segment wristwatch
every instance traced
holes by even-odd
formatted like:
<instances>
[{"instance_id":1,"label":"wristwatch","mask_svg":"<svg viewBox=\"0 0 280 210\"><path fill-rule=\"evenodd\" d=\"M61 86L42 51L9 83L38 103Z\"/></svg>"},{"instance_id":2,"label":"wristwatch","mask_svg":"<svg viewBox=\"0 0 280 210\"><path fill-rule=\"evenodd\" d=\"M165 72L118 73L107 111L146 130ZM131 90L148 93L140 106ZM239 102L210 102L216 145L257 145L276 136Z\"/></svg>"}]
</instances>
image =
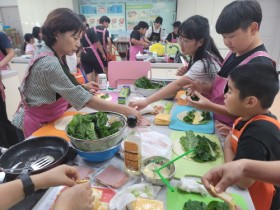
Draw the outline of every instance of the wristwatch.
<instances>
[{"instance_id":1,"label":"wristwatch","mask_svg":"<svg viewBox=\"0 0 280 210\"><path fill-rule=\"evenodd\" d=\"M22 181L23 185L23 189L25 194L25 198L26 197L34 193L34 188L35 190L34 183L33 184L32 180L28 174L21 174L19 177L19 179Z\"/></svg>"}]
</instances>

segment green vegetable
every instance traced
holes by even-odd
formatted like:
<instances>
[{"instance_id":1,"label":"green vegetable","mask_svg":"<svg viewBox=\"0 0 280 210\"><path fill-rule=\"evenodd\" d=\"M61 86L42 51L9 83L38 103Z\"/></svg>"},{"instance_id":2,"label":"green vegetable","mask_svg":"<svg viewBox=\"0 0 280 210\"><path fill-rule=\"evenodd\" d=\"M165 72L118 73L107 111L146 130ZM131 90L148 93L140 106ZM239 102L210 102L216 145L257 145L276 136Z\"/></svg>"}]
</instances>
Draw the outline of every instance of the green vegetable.
<instances>
[{"instance_id":1,"label":"green vegetable","mask_svg":"<svg viewBox=\"0 0 280 210\"><path fill-rule=\"evenodd\" d=\"M158 89L164 86L162 85L164 84L153 82L146 77L144 76L136 80L134 84L135 84L136 87L146 89Z\"/></svg>"},{"instance_id":2,"label":"green vegetable","mask_svg":"<svg viewBox=\"0 0 280 210\"><path fill-rule=\"evenodd\" d=\"M139 197L141 193L140 191L136 190L132 190L131 192L135 197Z\"/></svg>"},{"instance_id":3,"label":"green vegetable","mask_svg":"<svg viewBox=\"0 0 280 210\"><path fill-rule=\"evenodd\" d=\"M69 123L68 128L68 134L74 137L79 139L83 139L94 140L98 138L95 131L95 125L93 121L92 120L92 116L90 115L85 115L77 114L76 116L75 114L71 122Z\"/></svg>"},{"instance_id":4,"label":"green vegetable","mask_svg":"<svg viewBox=\"0 0 280 210\"><path fill-rule=\"evenodd\" d=\"M198 135L197 138L199 139L197 144L194 150L192 159L197 162L205 162L217 160L216 159L218 155L219 154L215 151L219 148L218 147L216 143L211 141L207 138L204 136L202 136L202 137Z\"/></svg>"},{"instance_id":5,"label":"green vegetable","mask_svg":"<svg viewBox=\"0 0 280 210\"><path fill-rule=\"evenodd\" d=\"M186 136L182 136L180 139L180 143L184 149L186 151L187 151L196 147L198 140L198 138L194 135L193 131L187 131L185 132Z\"/></svg>"},{"instance_id":6,"label":"green vegetable","mask_svg":"<svg viewBox=\"0 0 280 210\"><path fill-rule=\"evenodd\" d=\"M195 113L196 111L194 108L193 110L188 112L187 114L183 119L183 121L188 123L191 124L192 124L193 121L195 117Z\"/></svg>"},{"instance_id":7,"label":"green vegetable","mask_svg":"<svg viewBox=\"0 0 280 210\"><path fill-rule=\"evenodd\" d=\"M230 209L228 205L229 204L227 204L224 202L215 201L211 201L207 206L207 210L228 210Z\"/></svg>"},{"instance_id":8,"label":"green vegetable","mask_svg":"<svg viewBox=\"0 0 280 210\"><path fill-rule=\"evenodd\" d=\"M187 151L191 149L195 149L194 150L191 157L194 161L199 162L203 162L214 161L219 156L218 149L218 145L214 142L213 142L204 136L194 135L193 131L187 131L185 136L180 137L180 143L186 152Z\"/></svg>"},{"instance_id":9,"label":"green vegetable","mask_svg":"<svg viewBox=\"0 0 280 210\"><path fill-rule=\"evenodd\" d=\"M199 101L199 99L196 95L192 95L191 98L193 101Z\"/></svg>"},{"instance_id":10,"label":"green vegetable","mask_svg":"<svg viewBox=\"0 0 280 210\"><path fill-rule=\"evenodd\" d=\"M230 209L228 205L224 202L215 201L211 201L208 205L204 202L200 201L192 201L191 199L184 203L184 205L183 210L228 210Z\"/></svg>"},{"instance_id":11,"label":"green vegetable","mask_svg":"<svg viewBox=\"0 0 280 210\"><path fill-rule=\"evenodd\" d=\"M206 210L207 205L203 202L197 201L187 200L189 201L185 202L183 209L184 210Z\"/></svg>"},{"instance_id":12,"label":"green vegetable","mask_svg":"<svg viewBox=\"0 0 280 210\"><path fill-rule=\"evenodd\" d=\"M195 117L195 114L196 110L194 109L192 110L186 113L188 114L183 118L183 121L189 124L193 124L193 121ZM198 123L201 124L205 124L209 122L212 118L211 117L210 112L206 111L202 111L201 116L204 118Z\"/></svg>"},{"instance_id":13,"label":"green vegetable","mask_svg":"<svg viewBox=\"0 0 280 210\"><path fill-rule=\"evenodd\" d=\"M106 94L101 96L100 98L102 99L106 99L109 98L109 94L107 92Z\"/></svg>"},{"instance_id":14,"label":"green vegetable","mask_svg":"<svg viewBox=\"0 0 280 210\"><path fill-rule=\"evenodd\" d=\"M99 138L103 138L107 136L111 135L117 132L122 125L123 124L119 121L115 121L110 124L108 122L107 124L108 120L107 114L106 114L102 112L98 112L96 113L87 115L83 115L79 114L75 115L74 116L71 122L69 123L67 131L69 135L79 139L88 140L95 140Z\"/></svg>"}]
</instances>

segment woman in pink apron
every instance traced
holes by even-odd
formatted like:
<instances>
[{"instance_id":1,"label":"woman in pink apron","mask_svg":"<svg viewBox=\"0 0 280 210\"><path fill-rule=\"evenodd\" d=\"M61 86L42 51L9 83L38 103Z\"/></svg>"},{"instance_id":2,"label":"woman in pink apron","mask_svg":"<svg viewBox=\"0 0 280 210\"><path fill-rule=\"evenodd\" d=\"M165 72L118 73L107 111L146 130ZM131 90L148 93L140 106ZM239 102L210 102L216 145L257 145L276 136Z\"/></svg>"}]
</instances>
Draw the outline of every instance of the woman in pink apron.
<instances>
[{"instance_id":1,"label":"woman in pink apron","mask_svg":"<svg viewBox=\"0 0 280 210\"><path fill-rule=\"evenodd\" d=\"M129 56L129 61L136 60L136 54L140 53L143 54L143 49L148 47L149 45L148 43L144 41L144 38L143 38L148 28L148 24L146 22L142 21L140 21L134 28L130 35L130 39Z\"/></svg>"},{"instance_id":2,"label":"woman in pink apron","mask_svg":"<svg viewBox=\"0 0 280 210\"><path fill-rule=\"evenodd\" d=\"M67 110L69 104L78 110L86 106L93 109L103 111L112 111L121 113L125 115L133 114L137 115L140 120L140 113L126 106L110 103L91 94L98 89L96 83L92 82L84 85L79 84L75 78L71 73L65 61L65 55L72 55L80 46L80 41L83 31L83 25L78 15L71 10L65 8L61 8L53 11L49 14L42 28L43 39L45 43L41 48L37 50L29 65L28 70L22 83L20 89L22 100L21 106L18 110L13 119L13 124L24 132L25 138L29 137L35 131L45 124L58 118Z\"/></svg>"},{"instance_id":3,"label":"woman in pink apron","mask_svg":"<svg viewBox=\"0 0 280 210\"><path fill-rule=\"evenodd\" d=\"M173 32L169 33L165 41L167 42L174 43L178 43L178 37L179 39L178 31L179 27L180 29L181 23L180 21L175 21L173 24Z\"/></svg>"},{"instance_id":4,"label":"woman in pink apron","mask_svg":"<svg viewBox=\"0 0 280 210\"><path fill-rule=\"evenodd\" d=\"M14 57L14 53L13 48L11 44L11 42L4 32L1 32L0 30L0 70L6 70L10 69L9 64L9 63L12 59Z\"/></svg>"}]
</instances>

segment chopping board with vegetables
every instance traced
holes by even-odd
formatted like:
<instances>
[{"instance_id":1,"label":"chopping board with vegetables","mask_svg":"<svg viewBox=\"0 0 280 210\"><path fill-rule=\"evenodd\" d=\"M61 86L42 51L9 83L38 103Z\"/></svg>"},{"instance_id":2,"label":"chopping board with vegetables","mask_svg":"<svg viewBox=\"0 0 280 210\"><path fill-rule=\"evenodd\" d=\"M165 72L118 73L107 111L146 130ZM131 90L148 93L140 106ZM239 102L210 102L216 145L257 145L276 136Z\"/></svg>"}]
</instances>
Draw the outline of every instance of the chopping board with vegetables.
<instances>
[{"instance_id":1,"label":"chopping board with vegetables","mask_svg":"<svg viewBox=\"0 0 280 210\"><path fill-rule=\"evenodd\" d=\"M181 106L177 105L172 112L171 121L169 127L170 129L182 131L191 130L195 132L205 133L210 134L214 133L214 125L213 114L210 112L211 113L207 113L207 115L210 114L210 118L212 119L202 120L201 123L199 122L196 124L187 122L183 122L181 118L182 113L183 114L187 115L192 113L189 112L194 111L201 112L201 118L203 118L202 113L203 115L202 111L197 110L192 107L188 106Z\"/></svg>"},{"instance_id":2,"label":"chopping board with vegetables","mask_svg":"<svg viewBox=\"0 0 280 210\"><path fill-rule=\"evenodd\" d=\"M213 145L216 147L210 150L207 154L204 150L201 154L198 149L196 153L192 152L189 156L181 158L174 162L176 169L175 178L181 178L185 176L196 176L200 177L204 175L207 171L216 166L218 166L224 163L224 156L222 148L219 140L217 136L212 134L193 133L192 131L187 131L188 135L200 136L200 142L202 143L202 147ZM178 131L171 131L172 149L172 158L176 158L185 152L185 150L180 142L180 137L186 137L186 132ZM209 140L205 141L205 137ZM207 163L203 161L208 160ZM193 149L192 147L188 149ZM186 143L189 144L189 142Z\"/></svg>"},{"instance_id":3,"label":"chopping board with vegetables","mask_svg":"<svg viewBox=\"0 0 280 210\"><path fill-rule=\"evenodd\" d=\"M193 201L199 201L203 202L207 204L212 201L218 201L222 202L222 200L218 198L211 197L210 195L204 196L199 195L201 194L189 193L185 192L177 189L176 188L174 192L172 192L169 190L167 190L167 210L183 210L185 202L186 202L191 199ZM235 194L232 194L234 202L238 206L243 210L248 210L248 208L245 199L239 195Z\"/></svg>"}]
</instances>

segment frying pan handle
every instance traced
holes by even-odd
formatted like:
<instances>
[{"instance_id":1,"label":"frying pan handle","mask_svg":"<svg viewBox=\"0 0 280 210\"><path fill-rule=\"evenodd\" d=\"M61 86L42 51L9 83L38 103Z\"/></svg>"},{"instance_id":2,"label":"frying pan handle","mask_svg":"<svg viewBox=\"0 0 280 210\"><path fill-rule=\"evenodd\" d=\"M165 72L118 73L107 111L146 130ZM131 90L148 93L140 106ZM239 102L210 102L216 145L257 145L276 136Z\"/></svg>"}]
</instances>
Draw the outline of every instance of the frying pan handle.
<instances>
[{"instance_id":1,"label":"frying pan handle","mask_svg":"<svg viewBox=\"0 0 280 210\"><path fill-rule=\"evenodd\" d=\"M9 148L0 147L0 152L1 154L5 153L8 149Z\"/></svg>"}]
</instances>

